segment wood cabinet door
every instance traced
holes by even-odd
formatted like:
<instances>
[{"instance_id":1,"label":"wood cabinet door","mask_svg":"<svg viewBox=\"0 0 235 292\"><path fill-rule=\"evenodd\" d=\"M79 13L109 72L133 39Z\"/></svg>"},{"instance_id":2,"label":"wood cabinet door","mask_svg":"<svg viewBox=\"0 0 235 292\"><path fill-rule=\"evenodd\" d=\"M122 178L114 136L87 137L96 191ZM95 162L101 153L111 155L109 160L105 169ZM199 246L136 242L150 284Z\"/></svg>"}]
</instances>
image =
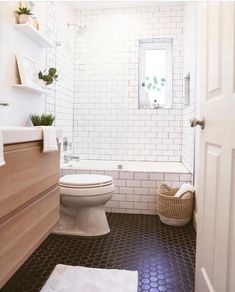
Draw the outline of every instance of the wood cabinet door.
<instances>
[{"instance_id":1,"label":"wood cabinet door","mask_svg":"<svg viewBox=\"0 0 235 292\"><path fill-rule=\"evenodd\" d=\"M31 142L4 146L4 156L7 164L0 168L0 219L3 217L34 198L41 193L53 186L57 185L59 178L59 161L60 151L48 153L42 153L42 141L38 141L34 142Z\"/></svg>"}]
</instances>

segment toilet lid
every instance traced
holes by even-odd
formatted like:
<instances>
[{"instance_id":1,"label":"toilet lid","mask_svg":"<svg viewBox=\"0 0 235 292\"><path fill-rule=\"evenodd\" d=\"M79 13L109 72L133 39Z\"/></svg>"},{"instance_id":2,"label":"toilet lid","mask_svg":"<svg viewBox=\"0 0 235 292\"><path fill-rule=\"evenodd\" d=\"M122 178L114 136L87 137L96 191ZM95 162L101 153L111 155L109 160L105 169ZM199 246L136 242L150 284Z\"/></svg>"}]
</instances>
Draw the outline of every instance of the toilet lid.
<instances>
[{"instance_id":1,"label":"toilet lid","mask_svg":"<svg viewBox=\"0 0 235 292\"><path fill-rule=\"evenodd\" d=\"M99 187L114 183L113 182L113 178L109 176L102 175L88 174L74 174L72 175L66 175L60 178L59 184L60 186L64 186L80 188Z\"/></svg>"}]
</instances>

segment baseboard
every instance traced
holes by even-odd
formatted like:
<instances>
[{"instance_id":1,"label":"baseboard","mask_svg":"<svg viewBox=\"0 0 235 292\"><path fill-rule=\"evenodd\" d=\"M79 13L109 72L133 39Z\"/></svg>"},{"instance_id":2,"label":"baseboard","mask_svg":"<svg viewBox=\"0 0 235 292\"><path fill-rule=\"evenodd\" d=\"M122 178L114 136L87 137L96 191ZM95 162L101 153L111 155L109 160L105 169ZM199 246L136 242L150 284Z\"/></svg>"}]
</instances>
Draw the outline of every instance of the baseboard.
<instances>
[{"instance_id":1,"label":"baseboard","mask_svg":"<svg viewBox=\"0 0 235 292\"><path fill-rule=\"evenodd\" d=\"M198 215L196 211L194 211L193 216L193 225L196 232L197 230L197 225L198 219Z\"/></svg>"}]
</instances>

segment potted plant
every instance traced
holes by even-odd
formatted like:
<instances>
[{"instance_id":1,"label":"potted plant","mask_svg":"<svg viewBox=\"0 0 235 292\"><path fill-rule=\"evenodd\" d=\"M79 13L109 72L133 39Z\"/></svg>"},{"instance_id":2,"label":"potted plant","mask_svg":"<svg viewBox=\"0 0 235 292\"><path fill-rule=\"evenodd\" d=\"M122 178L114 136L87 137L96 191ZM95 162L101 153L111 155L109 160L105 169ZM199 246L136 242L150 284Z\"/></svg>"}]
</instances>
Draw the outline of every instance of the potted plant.
<instances>
[{"instance_id":1,"label":"potted plant","mask_svg":"<svg viewBox=\"0 0 235 292\"><path fill-rule=\"evenodd\" d=\"M48 72L47 74L45 70L44 73L44 74L40 71L38 74L39 79L43 81L45 85L49 85L53 83L53 82L57 80L58 76L56 73L57 73L57 70L54 68L49 68Z\"/></svg>"},{"instance_id":2,"label":"potted plant","mask_svg":"<svg viewBox=\"0 0 235 292\"><path fill-rule=\"evenodd\" d=\"M44 114L40 115L36 114L31 114L29 117L31 121L34 126L51 126L53 123L55 119L55 116L52 114Z\"/></svg>"},{"instance_id":3,"label":"potted plant","mask_svg":"<svg viewBox=\"0 0 235 292\"><path fill-rule=\"evenodd\" d=\"M142 83L142 87L146 89L146 93L149 99L151 98L151 100L149 100L150 103L153 108L158 108L159 104L158 103L157 97L159 92L161 92L165 85L166 80L164 79L166 78L158 78L155 76L151 77L153 78L147 77L145 78L145 82Z\"/></svg>"},{"instance_id":4,"label":"potted plant","mask_svg":"<svg viewBox=\"0 0 235 292\"><path fill-rule=\"evenodd\" d=\"M31 23L32 21L31 15L33 15L33 14L29 8L25 7L19 7L17 11L16 10L16 14L19 16L18 20L20 24Z\"/></svg>"}]
</instances>

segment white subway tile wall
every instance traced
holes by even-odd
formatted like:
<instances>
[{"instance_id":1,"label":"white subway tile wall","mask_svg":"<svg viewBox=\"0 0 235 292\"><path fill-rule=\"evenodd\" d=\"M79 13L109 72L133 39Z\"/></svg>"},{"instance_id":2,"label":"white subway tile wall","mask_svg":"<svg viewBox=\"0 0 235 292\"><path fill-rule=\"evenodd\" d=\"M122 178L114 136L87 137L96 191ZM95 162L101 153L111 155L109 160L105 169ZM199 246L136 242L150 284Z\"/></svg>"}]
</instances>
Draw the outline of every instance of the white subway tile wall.
<instances>
[{"instance_id":1,"label":"white subway tile wall","mask_svg":"<svg viewBox=\"0 0 235 292\"><path fill-rule=\"evenodd\" d=\"M148 172L117 171L84 170L68 169L61 169L61 176L68 174L88 173L95 174L109 175L114 178L115 190L112 199L106 205L106 211L111 212L127 213L148 214L157 214L157 194L159 186L163 183L165 183L172 187L176 188L187 182L192 183L192 175L189 173L170 173Z\"/></svg>"},{"instance_id":2,"label":"white subway tile wall","mask_svg":"<svg viewBox=\"0 0 235 292\"><path fill-rule=\"evenodd\" d=\"M66 154L75 154L84 159L123 160L163 161L181 161L193 173L194 130L189 127L189 119L193 117L195 105L195 63L195 37L190 30L195 28L195 17L192 13L193 9L178 3L146 7L85 10L78 13L76 19L74 12L69 5L59 2L48 2L48 27L53 43L60 42L61 46L57 46L47 50L47 67L57 67L59 76L58 81L48 88L46 98L46 111L56 114L56 126L62 128L64 134L75 147L68 150ZM138 40L146 38L159 38L165 37L173 39L173 109L138 109ZM191 74L191 106L183 108L183 77L189 70ZM144 178L137 178L139 174L133 179L125 176L119 179L120 186L139 188L141 179L148 185L148 180ZM67 26L72 22L76 22L85 28L76 33L74 29ZM149 173L150 179L163 180L160 173Z\"/></svg>"},{"instance_id":3,"label":"white subway tile wall","mask_svg":"<svg viewBox=\"0 0 235 292\"><path fill-rule=\"evenodd\" d=\"M58 71L59 76L57 81L48 87L46 97L46 112L50 112L56 115L55 126L63 130L63 135L68 137L68 142L73 143L73 116L74 94L74 79L75 35L76 34L73 28L68 28L68 23L73 23L75 20L75 14L71 7L65 3L59 2L54 2L50 1L48 4L48 19L47 24L51 39L54 44L53 48L47 49L46 64L47 69L54 66ZM72 153L73 149L69 147L67 154Z\"/></svg>"},{"instance_id":4,"label":"white subway tile wall","mask_svg":"<svg viewBox=\"0 0 235 292\"><path fill-rule=\"evenodd\" d=\"M190 120L195 116L196 98L196 49L197 17L196 10L197 12L196 3L185 3L184 8L184 24L183 28L184 36L183 38L184 42L184 77L190 73L190 104L184 107L183 112L183 126L182 149L182 162L188 170L192 173L194 172L194 146L195 132L194 128L190 128Z\"/></svg>"},{"instance_id":5,"label":"white subway tile wall","mask_svg":"<svg viewBox=\"0 0 235 292\"><path fill-rule=\"evenodd\" d=\"M74 153L84 159L121 160L152 161L181 161L182 149L182 125L183 95L182 91L183 61L183 4L176 3L168 5L164 3L149 7L141 7L106 9L85 10L77 13L77 22L87 28L80 30L76 38L75 63L74 98ZM173 109L138 109L138 40L146 38L172 38L173 42ZM134 178L123 177L124 181L131 180ZM146 202L142 202L142 207L146 206Z\"/></svg>"}]
</instances>

